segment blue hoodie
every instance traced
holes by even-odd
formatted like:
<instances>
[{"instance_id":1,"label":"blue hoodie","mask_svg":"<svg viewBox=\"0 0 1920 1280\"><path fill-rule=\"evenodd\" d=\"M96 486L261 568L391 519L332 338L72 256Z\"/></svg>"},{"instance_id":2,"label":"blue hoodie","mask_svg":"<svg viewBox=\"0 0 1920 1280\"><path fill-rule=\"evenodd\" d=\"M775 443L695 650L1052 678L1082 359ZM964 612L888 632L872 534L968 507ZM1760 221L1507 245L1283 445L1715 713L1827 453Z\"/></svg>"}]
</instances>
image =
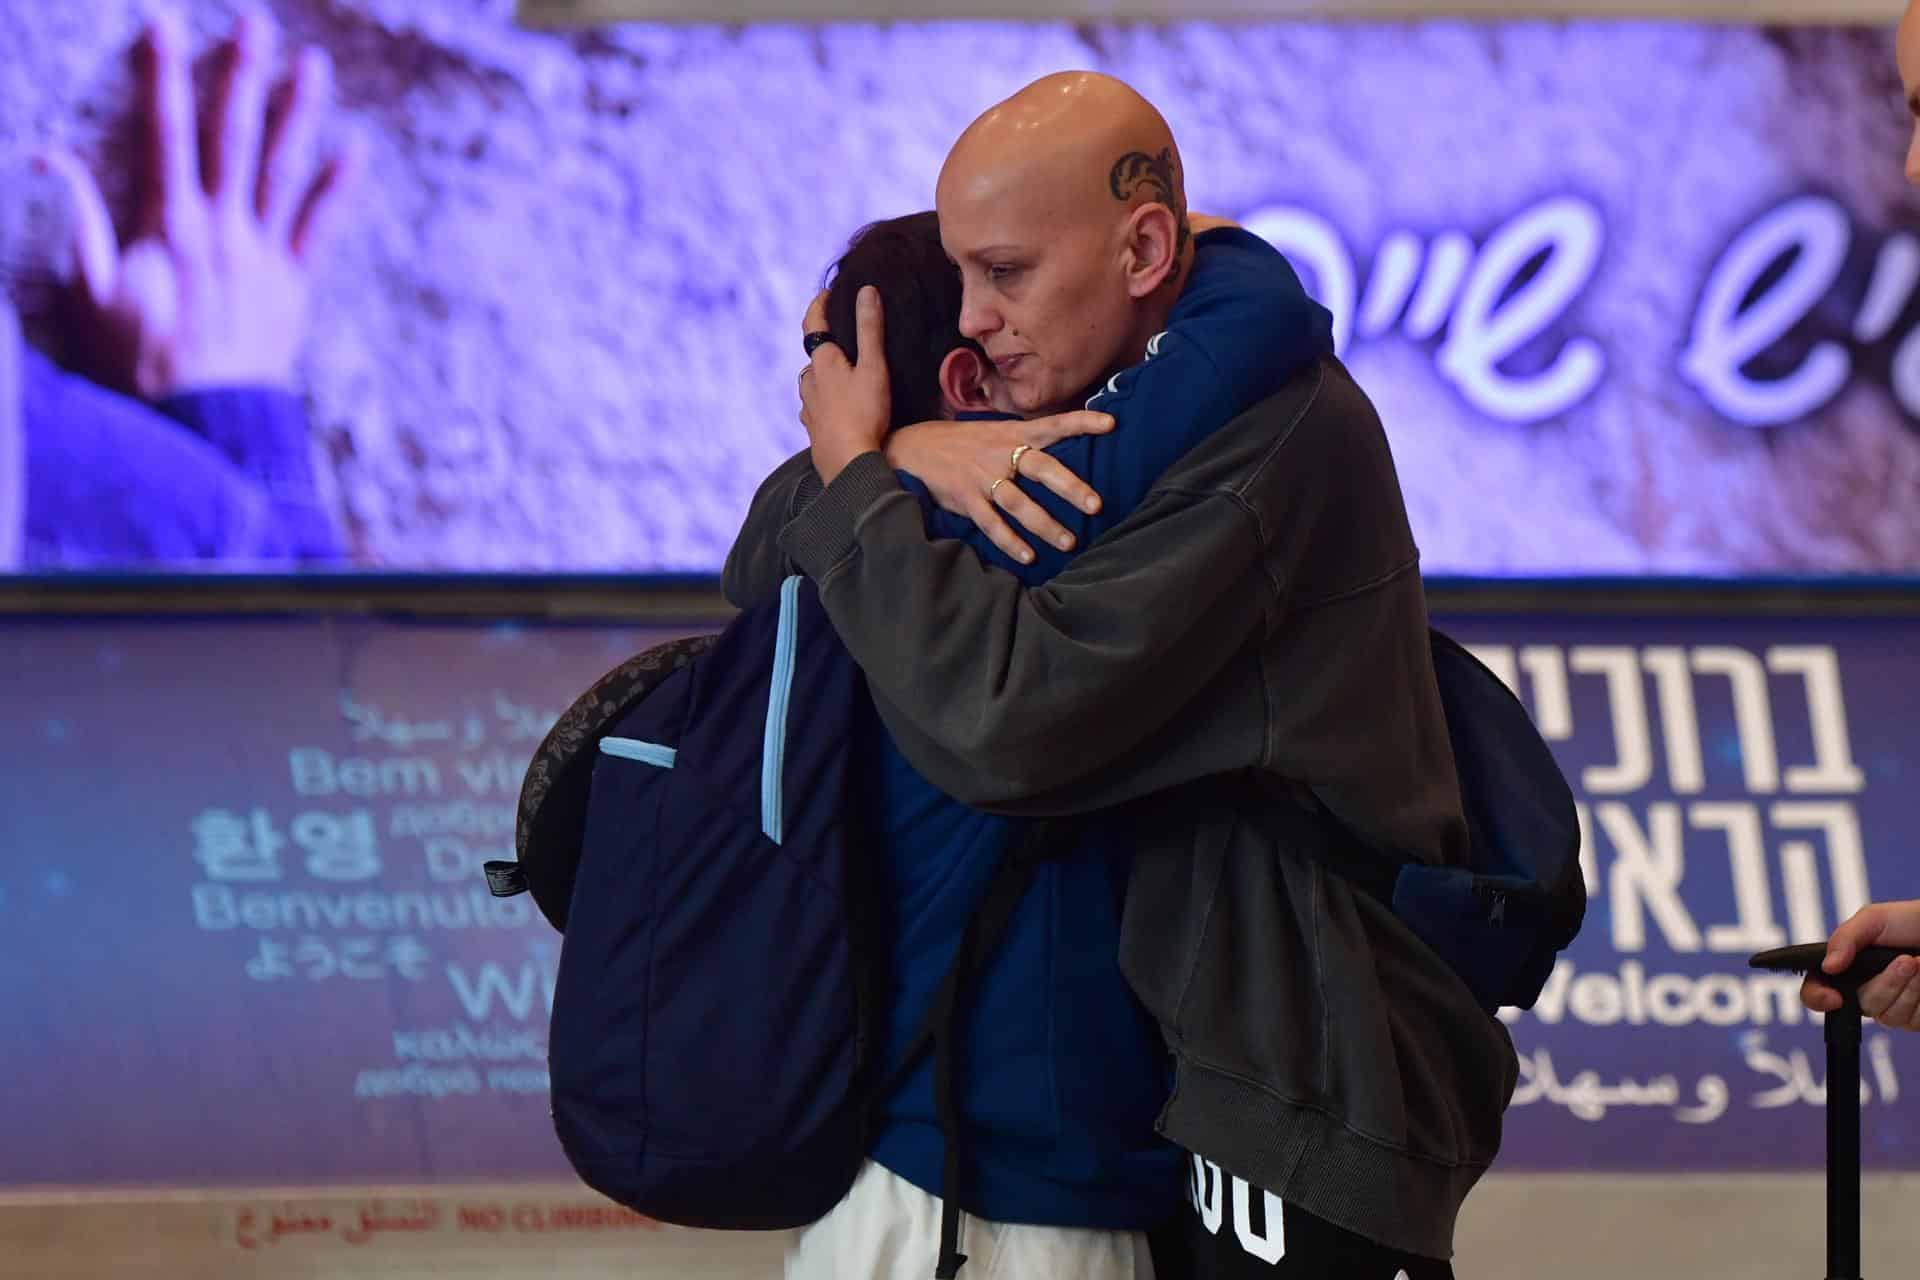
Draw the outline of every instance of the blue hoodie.
<instances>
[{"instance_id":1,"label":"blue hoodie","mask_svg":"<svg viewBox=\"0 0 1920 1280\"><path fill-rule=\"evenodd\" d=\"M990 1220L1113 1229L1147 1228L1164 1220L1184 1184L1184 1156L1153 1131L1168 1088L1165 1052L1157 1029L1138 1004L1117 967L1119 925L1131 850L1121 823L1097 815L1086 820L1073 853L1044 866L963 1009L959 1038L960 1111L968 1145L961 1208ZM1071 438L1048 450L1102 494L1103 510L1090 516L1029 482L1022 485L1086 546L1133 511L1168 465L1332 349L1331 316L1308 297L1283 257L1251 233L1229 228L1200 235L1189 282L1143 362L1116 375L1087 402L1117 420L1112 434ZM891 1062L903 1055L994 872L1022 823L959 805L921 778L884 733L874 769L890 883L879 899L888 904L893 982L888 1044ZM935 1117L930 1060L908 1076L886 1103L872 1158L911 1183L940 1195L944 1146ZM900 477L924 504L929 538L962 538L987 562L1037 586L1061 571L1073 554L1037 544L1035 563L1023 566L999 552L969 520L938 510L917 479Z\"/></svg>"}]
</instances>

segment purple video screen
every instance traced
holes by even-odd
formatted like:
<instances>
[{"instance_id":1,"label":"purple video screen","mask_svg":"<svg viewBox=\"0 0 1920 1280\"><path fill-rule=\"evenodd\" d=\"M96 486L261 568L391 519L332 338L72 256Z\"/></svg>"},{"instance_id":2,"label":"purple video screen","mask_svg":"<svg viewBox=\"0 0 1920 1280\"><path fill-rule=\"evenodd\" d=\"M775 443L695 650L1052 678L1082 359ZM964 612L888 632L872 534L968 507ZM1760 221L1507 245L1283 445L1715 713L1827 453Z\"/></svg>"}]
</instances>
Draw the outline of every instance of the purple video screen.
<instances>
[{"instance_id":1,"label":"purple video screen","mask_svg":"<svg viewBox=\"0 0 1920 1280\"><path fill-rule=\"evenodd\" d=\"M0 213L0 571L308 566L348 570L713 573L720 566L759 480L805 442L795 391L801 313L848 236L868 221L928 207L946 148L974 115L1040 74L1085 66L1126 78L1163 108L1183 149L1193 208L1236 219L1283 250L1336 319L1340 352L1382 409L1428 572L1454 575L1920 573L1920 217L1901 175L1907 128L1888 29L1626 22L1163 24L616 25L553 32L518 27L505 3L276 0L282 52L311 44L331 54L342 129L362 139L365 166L313 260L290 400L269 414L235 396L183 413L89 370L99 331L75 320L74 210L63 186L6 159ZM125 238L140 193L136 5L115 3L84 24L59 5L17 7L0 28L0 159L61 142L94 173ZM191 47L211 48L228 30L229 4L187 4Z\"/></svg>"}]
</instances>

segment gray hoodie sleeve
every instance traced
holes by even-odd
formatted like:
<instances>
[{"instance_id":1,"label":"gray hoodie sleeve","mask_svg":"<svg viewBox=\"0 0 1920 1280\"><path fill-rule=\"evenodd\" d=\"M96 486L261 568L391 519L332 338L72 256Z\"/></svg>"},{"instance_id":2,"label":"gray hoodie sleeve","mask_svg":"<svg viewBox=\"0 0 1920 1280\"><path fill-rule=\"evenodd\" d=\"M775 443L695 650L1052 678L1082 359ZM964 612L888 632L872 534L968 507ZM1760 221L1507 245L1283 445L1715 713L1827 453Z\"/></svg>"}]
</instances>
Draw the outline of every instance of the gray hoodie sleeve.
<instances>
[{"instance_id":1,"label":"gray hoodie sleeve","mask_svg":"<svg viewBox=\"0 0 1920 1280\"><path fill-rule=\"evenodd\" d=\"M1323 361L1176 462L1130 517L1100 537L1049 583L1033 587L982 563L964 543L927 539L918 507L877 452L856 459L787 526L780 543L815 584L838 633L864 671L882 717L910 762L944 793L973 806L1014 814L1097 810L1211 775L1254 769L1312 787L1326 804L1383 848L1433 849L1435 829L1458 823L1458 800L1431 661L1418 559L1383 429L1367 398L1334 361Z\"/></svg>"},{"instance_id":2,"label":"gray hoodie sleeve","mask_svg":"<svg viewBox=\"0 0 1920 1280\"><path fill-rule=\"evenodd\" d=\"M802 450L779 466L757 490L742 529L726 559L722 577L722 590L726 599L737 608L745 608L776 595L783 579L798 571L779 545L780 532L823 491L808 450Z\"/></svg>"},{"instance_id":3,"label":"gray hoodie sleeve","mask_svg":"<svg viewBox=\"0 0 1920 1280\"><path fill-rule=\"evenodd\" d=\"M1004 570L987 568L965 543L927 540L917 502L902 489L880 453L858 457L786 528L781 545L816 584L838 632L864 671L885 721L910 761L941 790L966 804L1007 812L1064 812L1099 808L1205 774L1257 762L1263 719L1258 697L1227 707L1201 695L1245 683L1217 679L1238 658L1244 662L1265 620L1262 547L1259 525L1230 492L1160 487L1128 521L1106 534L1047 585L1029 588ZM1183 718L1178 752L1158 750L1153 736L1175 716L1192 711L1208 728Z\"/></svg>"}]
</instances>

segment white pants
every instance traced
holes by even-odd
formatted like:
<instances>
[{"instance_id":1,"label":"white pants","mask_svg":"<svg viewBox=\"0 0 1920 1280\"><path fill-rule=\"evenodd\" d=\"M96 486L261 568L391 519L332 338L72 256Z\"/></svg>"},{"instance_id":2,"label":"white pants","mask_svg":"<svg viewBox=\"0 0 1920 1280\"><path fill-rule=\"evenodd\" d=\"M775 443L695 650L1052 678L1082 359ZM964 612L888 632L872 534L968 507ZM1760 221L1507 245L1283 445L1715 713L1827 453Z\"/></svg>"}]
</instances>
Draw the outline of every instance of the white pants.
<instances>
[{"instance_id":1,"label":"white pants","mask_svg":"<svg viewBox=\"0 0 1920 1280\"><path fill-rule=\"evenodd\" d=\"M869 1160L846 1196L825 1218L797 1232L785 1258L785 1280L933 1280L939 1253L942 1201ZM1138 1232L994 1223L962 1216L959 1250L969 1258L960 1280L1155 1280L1146 1235Z\"/></svg>"}]
</instances>

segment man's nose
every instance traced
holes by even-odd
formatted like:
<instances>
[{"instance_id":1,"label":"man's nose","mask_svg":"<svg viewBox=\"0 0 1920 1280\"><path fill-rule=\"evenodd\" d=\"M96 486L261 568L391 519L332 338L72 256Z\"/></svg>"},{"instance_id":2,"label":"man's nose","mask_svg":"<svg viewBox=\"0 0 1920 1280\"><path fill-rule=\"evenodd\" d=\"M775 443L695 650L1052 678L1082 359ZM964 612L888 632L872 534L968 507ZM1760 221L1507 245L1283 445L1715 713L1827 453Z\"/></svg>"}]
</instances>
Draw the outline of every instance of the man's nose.
<instances>
[{"instance_id":1,"label":"man's nose","mask_svg":"<svg viewBox=\"0 0 1920 1280\"><path fill-rule=\"evenodd\" d=\"M959 323L960 333L969 339L978 341L1000 328L1000 320L994 309L982 303L975 289L963 286L962 306Z\"/></svg>"}]
</instances>

